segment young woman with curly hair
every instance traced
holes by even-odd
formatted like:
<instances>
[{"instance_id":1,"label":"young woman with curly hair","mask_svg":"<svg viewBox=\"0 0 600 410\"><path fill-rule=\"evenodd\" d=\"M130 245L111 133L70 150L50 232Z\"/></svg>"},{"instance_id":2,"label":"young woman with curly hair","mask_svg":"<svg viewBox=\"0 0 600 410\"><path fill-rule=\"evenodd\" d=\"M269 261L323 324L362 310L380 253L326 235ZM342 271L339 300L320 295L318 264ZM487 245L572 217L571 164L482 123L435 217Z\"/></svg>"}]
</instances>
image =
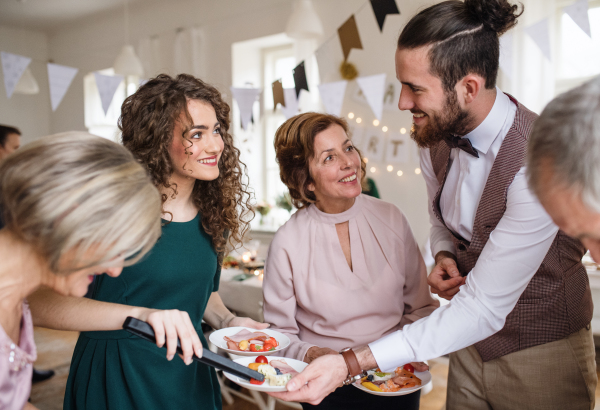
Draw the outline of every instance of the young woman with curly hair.
<instances>
[{"instance_id":1,"label":"young woman with curly hair","mask_svg":"<svg viewBox=\"0 0 600 410\"><path fill-rule=\"evenodd\" d=\"M262 329L269 325L234 316L223 304L218 294L221 260L227 241L239 242L248 228L249 194L243 180L242 164L228 129L230 109L217 89L191 76L182 74L174 78L163 74L151 80L123 102L120 123L123 144L147 170L162 196L162 236L146 258L135 266L125 269L119 278L108 280L98 279L85 315L90 323L81 334L74 352L64 402L64 409L221 409L220 387L213 368L192 361L190 356L173 360L175 351L167 351L169 361L164 359L164 351L144 342L122 330L94 328L96 305L131 305L162 309L176 309L187 312L205 349L207 345L201 331L202 318L216 329L232 326L244 326ZM67 323L76 312L63 311L57 314Z\"/></svg>"}]
</instances>

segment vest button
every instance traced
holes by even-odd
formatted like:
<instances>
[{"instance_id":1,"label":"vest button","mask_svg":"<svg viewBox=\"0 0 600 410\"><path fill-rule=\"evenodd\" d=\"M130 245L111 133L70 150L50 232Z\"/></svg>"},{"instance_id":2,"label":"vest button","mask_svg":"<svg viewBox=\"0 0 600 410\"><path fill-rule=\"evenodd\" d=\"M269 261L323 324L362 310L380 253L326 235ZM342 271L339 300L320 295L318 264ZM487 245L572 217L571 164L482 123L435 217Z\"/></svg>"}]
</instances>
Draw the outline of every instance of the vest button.
<instances>
[{"instance_id":1,"label":"vest button","mask_svg":"<svg viewBox=\"0 0 600 410\"><path fill-rule=\"evenodd\" d=\"M466 246L464 244L460 243L458 246L458 248L460 251L464 251L466 250Z\"/></svg>"}]
</instances>

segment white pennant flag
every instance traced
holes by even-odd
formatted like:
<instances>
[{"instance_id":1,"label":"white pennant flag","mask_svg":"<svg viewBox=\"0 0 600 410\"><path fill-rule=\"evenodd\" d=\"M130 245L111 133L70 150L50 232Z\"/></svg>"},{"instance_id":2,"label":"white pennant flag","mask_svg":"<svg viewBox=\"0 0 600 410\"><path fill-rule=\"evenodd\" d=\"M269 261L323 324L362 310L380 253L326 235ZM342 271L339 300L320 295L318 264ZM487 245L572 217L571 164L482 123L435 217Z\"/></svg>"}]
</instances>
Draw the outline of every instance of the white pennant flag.
<instances>
[{"instance_id":1,"label":"white pennant flag","mask_svg":"<svg viewBox=\"0 0 600 410\"><path fill-rule=\"evenodd\" d=\"M340 74L339 70L344 58L340 43L336 35L320 46L320 48L315 51L315 56L317 61L321 83L326 83L340 79Z\"/></svg>"},{"instance_id":2,"label":"white pennant flag","mask_svg":"<svg viewBox=\"0 0 600 410\"><path fill-rule=\"evenodd\" d=\"M109 76L94 72L95 79L96 83L101 99L102 107L106 115L115 93L120 84L124 80L123 76L116 75L114 76Z\"/></svg>"},{"instance_id":3,"label":"white pennant flag","mask_svg":"<svg viewBox=\"0 0 600 410\"><path fill-rule=\"evenodd\" d=\"M10 99L19 80L33 59L30 58L5 52L0 52L4 77L4 81L7 97Z\"/></svg>"},{"instance_id":4,"label":"white pennant flag","mask_svg":"<svg viewBox=\"0 0 600 410\"><path fill-rule=\"evenodd\" d=\"M52 112L55 111L60 104L78 71L79 69L50 63L47 64Z\"/></svg>"},{"instance_id":5,"label":"white pennant flag","mask_svg":"<svg viewBox=\"0 0 600 410\"><path fill-rule=\"evenodd\" d=\"M500 67L507 76L508 78L512 79L513 73L513 33L506 33L499 39L500 43L500 59L499 61Z\"/></svg>"},{"instance_id":6,"label":"white pennant flag","mask_svg":"<svg viewBox=\"0 0 600 410\"><path fill-rule=\"evenodd\" d=\"M579 0L571 5L563 8L564 12L569 15L578 26L591 38L591 30L588 12L589 7L588 0Z\"/></svg>"},{"instance_id":7,"label":"white pennant flag","mask_svg":"<svg viewBox=\"0 0 600 410\"><path fill-rule=\"evenodd\" d=\"M525 31L532 39L540 49L545 57L552 63L551 47L549 27L549 20L550 19L546 18L531 26L525 27Z\"/></svg>"},{"instance_id":8,"label":"white pennant flag","mask_svg":"<svg viewBox=\"0 0 600 410\"><path fill-rule=\"evenodd\" d=\"M295 88L284 88L283 91L284 91L285 107L281 107L282 112L287 119L288 119L298 114L298 97L297 99Z\"/></svg>"},{"instance_id":9,"label":"white pennant flag","mask_svg":"<svg viewBox=\"0 0 600 410\"><path fill-rule=\"evenodd\" d=\"M344 99L345 92L348 81L342 81L321 84L318 86L320 95L322 100L325 107L326 112L331 115L340 116Z\"/></svg>"},{"instance_id":10,"label":"white pennant flag","mask_svg":"<svg viewBox=\"0 0 600 410\"><path fill-rule=\"evenodd\" d=\"M256 102L260 94L261 90L260 88L239 88L231 87L233 98L237 101L240 112L242 127L246 131L249 123L250 123L252 116L252 111L254 103Z\"/></svg>"},{"instance_id":11,"label":"white pennant flag","mask_svg":"<svg viewBox=\"0 0 600 410\"><path fill-rule=\"evenodd\" d=\"M385 92L386 74L386 73L369 76L356 78L356 80L362 91L362 92L371 108L377 119L381 121L383 106L383 97Z\"/></svg>"}]
</instances>

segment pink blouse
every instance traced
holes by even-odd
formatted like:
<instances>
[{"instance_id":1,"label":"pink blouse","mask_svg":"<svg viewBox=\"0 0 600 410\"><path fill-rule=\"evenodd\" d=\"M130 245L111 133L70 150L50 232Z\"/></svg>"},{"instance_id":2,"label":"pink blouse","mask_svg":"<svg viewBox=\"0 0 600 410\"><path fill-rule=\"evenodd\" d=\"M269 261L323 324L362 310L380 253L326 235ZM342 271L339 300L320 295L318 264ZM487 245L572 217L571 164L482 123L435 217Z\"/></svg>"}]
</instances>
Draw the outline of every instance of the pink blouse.
<instances>
[{"instance_id":1,"label":"pink blouse","mask_svg":"<svg viewBox=\"0 0 600 410\"><path fill-rule=\"evenodd\" d=\"M37 357L31 313L27 302L23 302L22 320L21 325L20 341L18 345L14 343L0 325L0 409L7 410L21 410L26 404L30 394L32 378L32 365Z\"/></svg>"},{"instance_id":2,"label":"pink blouse","mask_svg":"<svg viewBox=\"0 0 600 410\"><path fill-rule=\"evenodd\" d=\"M302 360L311 346L328 347L337 351L345 348L365 345L428 315L440 305L429 292L425 265L407 220L403 214L395 205L361 194L349 210L338 214L326 214L313 205L295 213L286 224L279 229L271 243L265 267L263 287L265 322L271 323L273 328L289 336L292 344L282 352L287 357ZM348 265L340 245L335 225L349 220L352 271Z\"/></svg>"}]
</instances>

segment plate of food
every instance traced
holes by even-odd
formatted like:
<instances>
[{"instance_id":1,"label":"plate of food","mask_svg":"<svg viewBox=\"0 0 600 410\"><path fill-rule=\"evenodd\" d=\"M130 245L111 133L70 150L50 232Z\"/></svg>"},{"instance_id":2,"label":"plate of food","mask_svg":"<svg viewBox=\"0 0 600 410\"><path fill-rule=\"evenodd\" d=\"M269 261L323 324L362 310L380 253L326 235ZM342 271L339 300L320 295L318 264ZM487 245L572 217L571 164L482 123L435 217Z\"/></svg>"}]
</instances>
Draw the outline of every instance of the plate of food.
<instances>
[{"instance_id":1,"label":"plate of food","mask_svg":"<svg viewBox=\"0 0 600 410\"><path fill-rule=\"evenodd\" d=\"M274 354L288 347L290 343L290 339L282 333L270 329L260 330L243 327L230 327L221 329L210 334L209 340L217 347L231 354L243 356L257 356L261 355L265 356Z\"/></svg>"},{"instance_id":2,"label":"plate of food","mask_svg":"<svg viewBox=\"0 0 600 410\"><path fill-rule=\"evenodd\" d=\"M228 379L237 384L248 389L266 392L282 392L287 391L286 384L292 377L302 371L308 364L298 360L281 357L271 356L268 358L263 355L256 357L245 357L234 360L237 363L257 371L265 376L264 382L259 382L253 379L249 381L226 372L223 373Z\"/></svg>"},{"instance_id":3,"label":"plate of food","mask_svg":"<svg viewBox=\"0 0 600 410\"><path fill-rule=\"evenodd\" d=\"M352 384L359 389L371 394L383 396L396 396L409 394L421 389L431 381L431 374L428 370L423 372L415 372L412 365L408 364L403 367L399 367L393 372L385 373L378 370L371 370L367 372L367 376Z\"/></svg>"}]
</instances>

